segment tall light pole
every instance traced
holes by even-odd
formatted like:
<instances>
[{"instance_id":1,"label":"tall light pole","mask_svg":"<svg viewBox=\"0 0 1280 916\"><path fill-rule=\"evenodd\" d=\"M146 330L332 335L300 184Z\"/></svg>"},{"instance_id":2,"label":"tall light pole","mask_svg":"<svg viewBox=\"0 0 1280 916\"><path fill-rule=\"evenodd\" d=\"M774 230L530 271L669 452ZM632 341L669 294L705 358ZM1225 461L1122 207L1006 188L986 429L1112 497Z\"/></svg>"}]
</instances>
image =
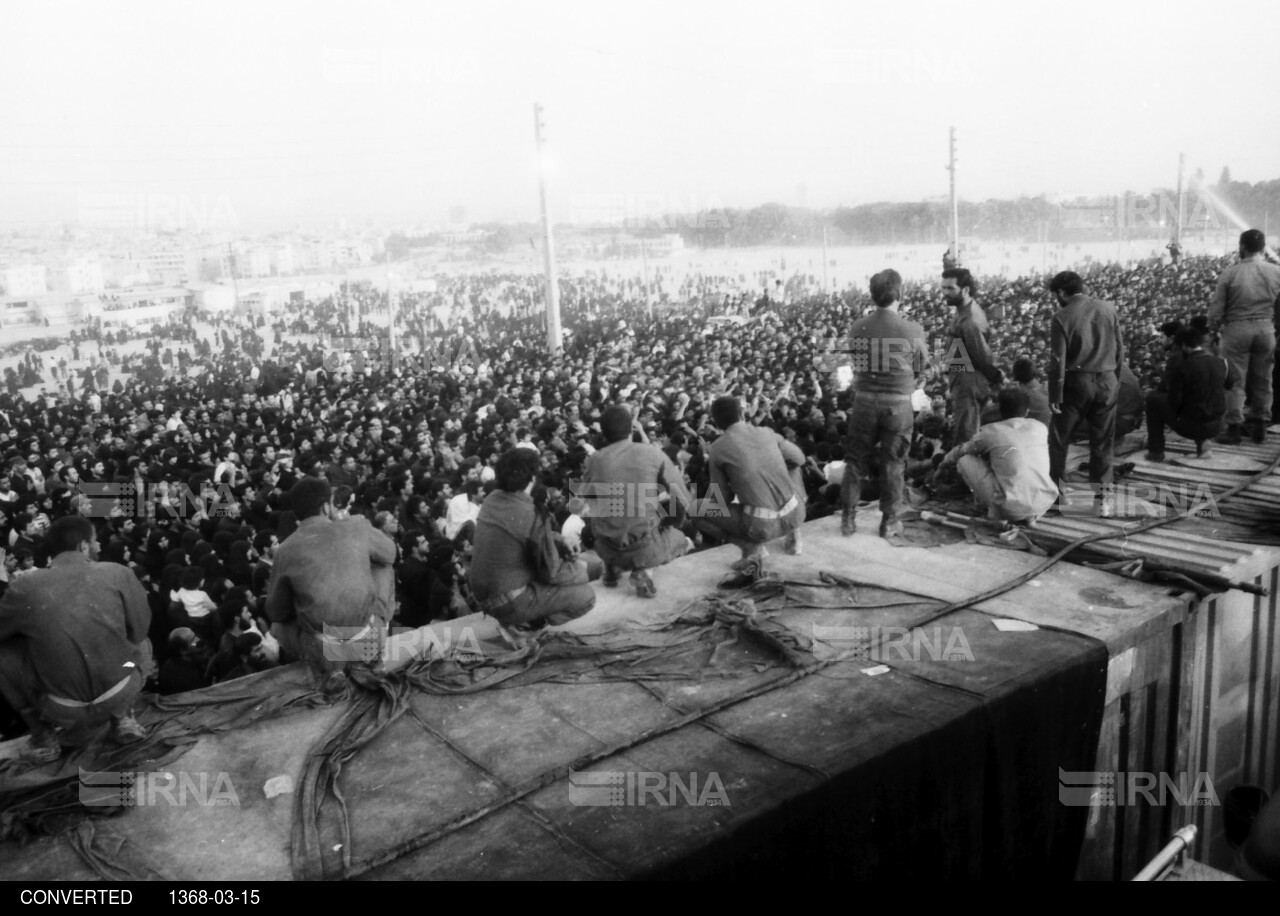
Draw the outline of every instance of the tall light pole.
<instances>
[{"instance_id":1,"label":"tall light pole","mask_svg":"<svg viewBox=\"0 0 1280 916\"><path fill-rule=\"evenodd\" d=\"M823 228L822 242L823 248L823 292L825 295L828 291L828 265L829 261L828 252L828 234L827 227L824 223Z\"/></svg>"},{"instance_id":2,"label":"tall light pole","mask_svg":"<svg viewBox=\"0 0 1280 916\"><path fill-rule=\"evenodd\" d=\"M651 294L647 261L647 241L642 237L641 242L642 264L644 283L645 297L649 319L652 321L653 317L653 300Z\"/></svg>"},{"instance_id":3,"label":"tall light pole","mask_svg":"<svg viewBox=\"0 0 1280 916\"><path fill-rule=\"evenodd\" d=\"M956 138L956 129L953 125L950 129L950 153L948 169L950 173L951 239L951 250L957 264L962 263L960 253L958 219L958 202L956 184L957 143Z\"/></svg>"},{"instance_id":4,"label":"tall light pole","mask_svg":"<svg viewBox=\"0 0 1280 916\"><path fill-rule=\"evenodd\" d=\"M1177 186L1177 214L1175 230L1173 241L1180 244L1184 216L1183 180L1185 160L1185 153L1179 155L1178 177Z\"/></svg>"},{"instance_id":5,"label":"tall light pole","mask_svg":"<svg viewBox=\"0 0 1280 916\"><path fill-rule=\"evenodd\" d=\"M549 213L546 188L548 167L544 151L543 120L543 106L535 102L535 136L539 165L539 188L544 240L545 293L547 328L547 344L549 353L553 356L559 355L562 343L553 237Z\"/></svg>"}]
</instances>

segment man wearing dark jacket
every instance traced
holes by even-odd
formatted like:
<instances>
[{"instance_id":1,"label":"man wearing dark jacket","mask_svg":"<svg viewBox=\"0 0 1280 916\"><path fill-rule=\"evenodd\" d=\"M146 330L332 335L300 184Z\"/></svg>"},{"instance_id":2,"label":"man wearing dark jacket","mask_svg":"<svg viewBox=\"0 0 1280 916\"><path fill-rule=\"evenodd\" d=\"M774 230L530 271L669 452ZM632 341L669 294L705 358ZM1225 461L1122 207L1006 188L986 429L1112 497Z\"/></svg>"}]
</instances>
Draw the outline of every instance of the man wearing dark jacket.
<instances>
[{"instance_id":1,"label":"man wearing dark jacket","mask_svg":"<svg viewBox=\"0 0 1280 916\"><path fill-rule=\"evenodd\" d=\"M1050 431L1050 474L1055 483L1061 485L1071 436L1081 421L1088 424L1090 448L1089 476L1091 484L1100 490L1100 513L1105 517L1112 515L1113 505L1105 494L1113 483L1113 451L1120 387L1119 374L1124 362L1124 347L1116 308L1112 303L1093 299L1086 295L1082 278L1074 272L1064 270L1051 279L1049 290L1060 307L1051 320L1051 352L1049 372L1049 399L1054 418Z\"/></svg>"},{"instance_id":2,"label":"man wearing dark jacket","mask_svg":"<svg viewBox=\"0 0 1280 916\"><path fill-rule=\"evenodd\" d=\"M1154 392L1146 398L1146 413L1148 424L1148 461L1160 462L1164 461L1164 438L1166 425L1182 436L1196 442L1197 457L1207 457L1212 453L1204 444L1220 432L1226 412L1226 390L1233 388L1225 359L1208 353L1204 348L1205 335L1196 328L1189 327L1177 332L1182 354L1178 359L1170 359L1166 372L1168 393Z\"/></svg>"},{"instance_id":3,"label":"man wearing dark jacket","mask_svg":"<svg viewBox=\"0 0 1280 916\"><path fill-rule=\"evenodd\" d=\"M962 267L943 271L941 291L947 303L955 308L954 318L948 328L948 358L950 362L950 393L953 416L953 444L960 445L972 439L980 427L983 406L991 394L991 387L1002 383L1002 372L994 365L988 341L989 326L986 314L973 297L977 286L970 272Z\"/></svg>"},{"instance_id":4,"label":"man wearing dark jacket","mask_svg":"<svg viewBox=\"0 0 1280 916\"><path fill-rule=\"evenodd\" d=\"M400 605L398 618L400 625L408 627L420 627L431 621L430 606L431 595L436 581L436 575L428 564L430 546L426 535L421 529L413 528L402 534L401 545L404 559L400 571Z\"/></svg>"}]
</instances>

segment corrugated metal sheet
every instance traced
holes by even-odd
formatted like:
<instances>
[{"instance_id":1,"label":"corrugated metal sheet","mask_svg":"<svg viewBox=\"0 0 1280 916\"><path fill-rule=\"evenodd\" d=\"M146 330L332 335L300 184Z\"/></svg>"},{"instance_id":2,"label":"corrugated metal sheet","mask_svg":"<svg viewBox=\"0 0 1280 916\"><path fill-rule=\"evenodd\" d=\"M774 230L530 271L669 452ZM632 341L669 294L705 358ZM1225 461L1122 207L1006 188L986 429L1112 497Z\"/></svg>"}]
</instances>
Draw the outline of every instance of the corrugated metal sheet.
<instances>
[{"instance_id":1,"label":"corrugated metal sheet","mask_svg":"<svg viewBox=\"0 0 1280 916\"><path fill-rule=\"evenodd\" d=\"M1208 516L1183 519L1142 533L1089 545L1089 551L1117 557L1145 557L1177 564L1188 571L1210 572L1267 587L1265 597L1236 590L1213 594L1198 603L1185 625L1178 625L1171 668L1145 688L1149 706L1169 683L1178 708L1164 712L1177 717L1176 761L1167 760L1150 740L1131 734L1143 752L1140 759L1118 761L1126 769L1209 776L1220 801L1234 785L1259 785L1272 790L1280 779L1280 548L1280 473L1275 468L1232 498L1216 502ZM1118 485L1120 493L1147 499L1155 491L1184 497L1204 488L1216 496L1246 481L1252 475L1146 462L1140 452L1128 457L1136 466ZM1220 868L1229 868L1233 855L1224 835L1222 806L1185 806L1168 822L1158 823L1159 836L1168 837L1172 828L1191 823L1201 831L1195 856ZM1049 517L1036 527L1055 537L1073 539L1105 531L1137 527L1141 520L1107 520L1084 516ZM1217 453L1241 455L1269 466L1280 451L1280 438L1273 434L1263 445L1213 446ZM1194 453L1191 442L1174 438L1166 444L1166 458ZM1149 831L1142 812L1132 812L1130 821Z\"/></svg>"},{"instance_id":2,"label":"corrugated metal sheet","mask_svg":"<svg viewBox=\"0 0 1280 916\"><path fill-rule=\"evenodd\" d=\"M1118 461L1132 460L1136 467L1117 483L1118 499L1140 499L1175 510L1204 502L1210 496L1206 517L1189 517L1139 534L1090 544L1090 551L1118 558L1146 557L1186 565L1186 569L1218 573L1234 579L1253 580L1280 564L1280 469L1276 469L1231 498L1220 500L1216 497L1250 478L1250 474L1145 462L1140 451ZM1145 519L1101 519L1084 514L1045 517L1036 528L1057 538L1073 539L1110 531L1136 529ZM1274 436L1264 445L1214 446L1217 453L1241 455L1268 466L1280 450L1280 439ZM1194 454L1194 445L1188 441L1172 437L1166 446L1166 457Z\"/></svg>"}]
</instances>

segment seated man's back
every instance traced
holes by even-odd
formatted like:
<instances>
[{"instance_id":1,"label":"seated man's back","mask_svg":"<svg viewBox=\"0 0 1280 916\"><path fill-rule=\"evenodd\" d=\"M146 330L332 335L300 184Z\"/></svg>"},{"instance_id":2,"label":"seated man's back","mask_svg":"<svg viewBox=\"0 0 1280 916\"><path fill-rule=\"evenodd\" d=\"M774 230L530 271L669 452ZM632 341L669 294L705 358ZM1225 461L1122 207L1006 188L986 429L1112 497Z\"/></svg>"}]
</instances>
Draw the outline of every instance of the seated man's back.
<instances>
[{"instance_id":1,"label":"seated man's back","mask_svg":"<svg viewBox=\"0 0 1280 916\"><path fill-rule=\"evenodd\" d=\"M391 564L395 554L390 539L378 532L361 516L332 522L303 524L279 546L274 565L273 588L288 588L298 618L318 630L321 622L334 626L360 626L367 622L375 589L370 559L380 547L385 547L383 564Z\"/></svg>"},{"instance_id":2,"label":"seated man's back","mask_svg":"<svg viewBox=\"0 0 1280 916\"><path fill-rule=\"evenodd\" d=\"M150 623L146 595L131 570L118 564L92 562L70 552L56 558L52 568L33 571L15 581L5 595L0 623L0 640L14 634L23 634L40 686L51 694L82 702L91 700L110 688L144 660L139 645L145 640Z\"/></svg>"},{"instance_id":3,"label":"seated man's back","mask_svg":"<svg viewBox=\"0 0 1280 916\"><path fill-rule=\"evenodd\" d=\"M319 667L331 669L353 661L378 661L367 655L368 646L375 646L380 657L381 636L395 609L395 573L396 545L388 536L374 529L363 516L336 520L330 485L320 478L304 477L289 491L292 504L300 519L299 527L281 543L275 554L265 608L285 654L308 660ZM336 634L326 628L341 628ZM335 647L335 642L352 644Z\"/></svg>"}]
</instances>

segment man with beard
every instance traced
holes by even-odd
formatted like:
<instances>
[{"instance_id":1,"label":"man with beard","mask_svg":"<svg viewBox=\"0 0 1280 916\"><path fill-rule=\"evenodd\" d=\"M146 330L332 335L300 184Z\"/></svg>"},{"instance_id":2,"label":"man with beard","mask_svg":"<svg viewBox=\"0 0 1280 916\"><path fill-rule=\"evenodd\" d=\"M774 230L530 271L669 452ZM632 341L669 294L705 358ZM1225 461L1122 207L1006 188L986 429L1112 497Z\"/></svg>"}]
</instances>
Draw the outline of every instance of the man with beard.
<instances>
[{"instance_id":1,"label":"man with beard","mask_svg":"<svg viewBox=\"0 0 1280 916\"><path fill-rule=\"evenodd\" d=\"M943 272L941 290L944 300L956 310L948 329L947 363L950 374L950 393L953 418L953 445L965 444L976 434L981 424L982 409L991 392L991 386L1001 384L1002 372L994 366L988 341L989 327L986 315L974 298L977 291L976 283L970 272L963 268L951 268Z\"/></svg>"}]
</instances>

